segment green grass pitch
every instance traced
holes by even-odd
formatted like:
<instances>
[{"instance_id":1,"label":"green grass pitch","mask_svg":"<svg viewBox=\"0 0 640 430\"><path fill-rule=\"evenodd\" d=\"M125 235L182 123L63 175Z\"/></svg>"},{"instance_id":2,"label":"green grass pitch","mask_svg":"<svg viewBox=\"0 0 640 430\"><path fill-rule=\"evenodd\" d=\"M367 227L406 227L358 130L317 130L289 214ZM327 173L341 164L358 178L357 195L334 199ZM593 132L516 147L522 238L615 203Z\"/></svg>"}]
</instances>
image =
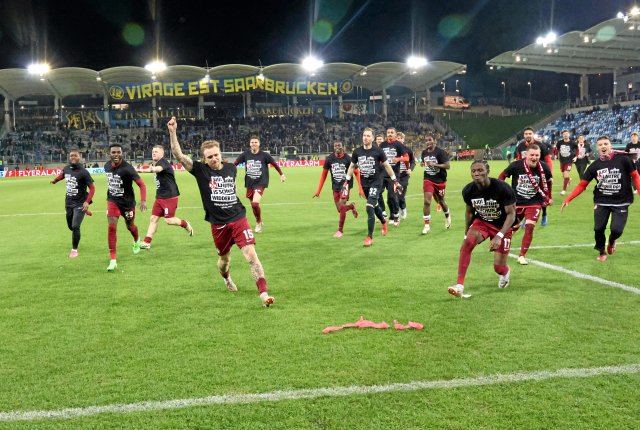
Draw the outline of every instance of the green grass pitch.
<instances>
[{"instance_id":1,"label":"green grass pitch","mask_svg":"<svg viewBox=\"0 0 640 430\"><path fill-rule=\"evenodd\" d=\"M217 272L215 250L193 177L183 172L177 176L181 194L177 216L190 220L196 232L191 238L180 228L160 224L150 250L132 255L130 236L121 219L118 228L118 270L107 274L106 179L97 174L92 217L84 218L78 259L68 259L72 239L64 218L64 184L49 185L50 178L6 178L0 180L0 429L104 429L141 428L302 429L637 428L640 411L640 294L532 264L522 268L510 257L511 286L499 291L487 242L475 249L465 284L472 299L457 299L447 294L447 287L455 283L459 248L464 234L462 187L470 181L469 162L452 162L447 190L454 226L447 232L442 213L433 213L431 234L422 237L422 168L416 169L408 190L408 218L382 238L377 224L372 248L361 247L367 230L364 201L352 193L361 217L355 219L348 213L343 239L332 239L338 220L328 181L319 199L312 199L321 168L288 168L284 185L274 175L263 200L264 233L257 235L257 246L276 305L263 309L247 265L237 247L233 249L231 273L240 291L229 294ZM639 288L640 204L633 204L621 246L606 262L597 262L593 244L592 185L561 214L560 178L553 190L557 204L549 208L549 226L537 226L529 258L569 271ZM97 413L84 416L8 421L6 412L55 411L74 408L265 393L263 400L198 405L176 408ZM451 381L503 375L635 364L636 370L615 375L545 377L533 380L455 386ZM444 380L441 386L407 391L396 390L275 400L274 392L383 385ZM323 327L356 321L361 316L376 321L422 322L424 331L349 329L322 335ZM142 238L148 226L149 211L135 215ZM491 162L491 174L496 178L507 162ZM241 185L238 189L252 225L254 220ZM153 203L153 177L144 175L150 193L149 206ZM513 247L520 247L521 231L514 236Z\"/></svg>"}]
</instances>

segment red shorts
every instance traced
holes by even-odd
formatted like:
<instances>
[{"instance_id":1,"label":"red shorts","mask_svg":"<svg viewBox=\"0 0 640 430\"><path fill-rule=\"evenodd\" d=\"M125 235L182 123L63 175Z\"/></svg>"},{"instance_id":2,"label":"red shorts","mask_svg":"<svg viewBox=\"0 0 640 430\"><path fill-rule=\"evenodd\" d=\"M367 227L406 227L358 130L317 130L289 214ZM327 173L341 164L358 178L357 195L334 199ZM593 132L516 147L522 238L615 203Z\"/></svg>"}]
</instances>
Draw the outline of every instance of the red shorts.
<instances>
[{"instance_id":1,"label":"red shorts","mask_svg":"<svg viewBox=\"0 0 640 430\"><path fill-rule=\"evenodd\" d=\"M565 164L564 163L560 163L561 172L570 172L572 168L573 163L569 163Z\"/></svg>"},{"instance_id":2,"label":"red shorts","mask_svg":"<svg viewBox=\"0 0 640 430\"><path fill-rule=\"evenodd\" d=\"M339 201L343 198L344 198L345 201L348 201L350 196L350 189L347 193L346 197L343 197L341 190L340 192L337 192L333 191L333 198L335 203L338 204Z\"/></svg>"},{"instance_id":3,"label":"red shorts","mask_svg":"<svg viewBox=\"0 0 640 430\"><path fill-rule=\"evenodd\" d=\"M152 210L152 215L160 217L170 218L174 217L177 209L178 201L178 196L177 197L164 199L159 198L155 200Z\"/></svg>"},{"instance_id":4,"label":"red shorts","mask_svg":"<svg viewBox=\"0 0 640 430\"><path fill-rule=\"evenodd\" d=\"M211 227L213 239L218 255L224 255L230 252L232 245L236 244L240 249L247 245L255 245L255 237L246 217L237 220L226 224L212 224Z\"/></svg>"},{"instance_id":5,"label":"red shorts","mask_svg":"<svg viewBox=\"0 0 640 430\"><path fill-rule=\"evenodd\" d=\"M525 219L531 220L537 223L539 218L541 214L542 206L538 205L532 206L516 206L516 218L520 223Z\"/></svg>"},{"instance_id":6,"label":"red shorts","mask_svg":"<svg viewBox=\"0 0 640 430\"><path fill-rule=\"evenodd\" d=\"M496 234L502 229L494 225L485 221L476 218L471 224L470 229L474 229L480 233L484 239L488 238L493 239L496 235ZM510 249L511 239L512 235L512 231L510 229L505 235L502 240L499 248L495 252L503 254L508 254Z\"/></svg>"},{"instance_id":7,"label":"red shorts","mask_svg":"<svg viewBox=\"0 0 640 430\"><path fill-rule=\"evenodd\" d=\"M121 207L115 203L107 200L107 217L115 217L117 218L121 216L125 218L125 220L129 221L133 221L135 218L135 207L131 208L125 208Z\"/></svg>"},{"instance_id":8,"label":"red shorts","mask_svg":"<svg viewBox=\"0 0 640 430\"><path fill-rule=\"evenodd\" d=\"M246 191L246 198L252 200L255 192L259 194L262 195L264 194L265 187L258 187L254 188L247 188Z\"/></svg>"},{"instance_id":9,"label":"red shorts","mask_svg":"<svg viewBox=\"0 0 640 430\"><path fill-rule=\"evenodd\" d=\"M435 183L427 179L423 179L423 192L430 193L440 199L444 198L445 194L446 184L445 182L441 183Z\"/></svg>"}]
</instances>

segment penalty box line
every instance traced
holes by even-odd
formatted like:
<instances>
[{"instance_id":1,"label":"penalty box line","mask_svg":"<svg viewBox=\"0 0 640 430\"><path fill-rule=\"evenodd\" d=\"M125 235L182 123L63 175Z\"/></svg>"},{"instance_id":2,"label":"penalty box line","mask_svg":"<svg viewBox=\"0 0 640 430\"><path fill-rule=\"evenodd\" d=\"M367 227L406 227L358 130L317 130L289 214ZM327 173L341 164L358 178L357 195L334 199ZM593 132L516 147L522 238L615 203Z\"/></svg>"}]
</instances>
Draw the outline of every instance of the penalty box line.
<instances>
[{"instance_id":1,"label":"penalty box line","mask_svg":"<svg viewBox=\"0 0 640 430\"><path fill-rule=\"evenodd\" d=\"M640 364L634 364L586 368L567 368L551 371L539 371L520 373L499 374L446 380L424 381L367 386L355 386L277 391L262 393L217 395L205 397L157 401L147 401L125 404L115 404L53 410L43 410L0 412L0 422L8 422L56 419L68 419L108 413L124 414L165 410L173 410L194 407L233 404L246 404L332 397L342 397L354 395L368 395L380 393L411 392L422 390L448 389L541 381L564 378L587 378L610 375L630 375L640 373Z\"/></svg>"},{"instance_id":2,"label":"penalty box line","mask_svg":"<svg viewBox=\"0 0 640 430\"><path fill-rule=\"evenodd\" d=\"M563 273L579 279L584 279L607 286L617 288L636 294L640 294L640 289L624 284L608 280L591 275L586 274L547 263L537 260L527 258L527 261L531 264ZM509 256L517 260L518 255L512 254L510 252Z\"/></svg>"}]
</instances>

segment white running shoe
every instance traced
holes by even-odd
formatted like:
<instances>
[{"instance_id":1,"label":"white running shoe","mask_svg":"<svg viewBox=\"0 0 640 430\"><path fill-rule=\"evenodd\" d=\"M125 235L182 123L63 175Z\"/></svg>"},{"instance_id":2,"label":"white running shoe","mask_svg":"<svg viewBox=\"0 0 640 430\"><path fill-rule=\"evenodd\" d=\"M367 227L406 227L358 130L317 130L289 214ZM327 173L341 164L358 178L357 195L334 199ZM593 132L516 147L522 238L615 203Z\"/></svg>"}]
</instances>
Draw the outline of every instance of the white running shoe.
<instances>
[{"instance_id":1,"label":"white running shoe","mask_svg":"<svg viewBox=\"0 0 640 430\"><path fill-rule=\"evenodd\" d=\"M151 245L152 244L144 241L140 243L140 248L143 249L150 249Z\"/></svg>"},{"instance_id":2,"label":"white running shoe","mask_svg":"<svg viewBox=\"0 0 640 430\"><path fill-rule=\"evenodd\" d=\"M464 290L464 286L461 284L457 284L454 286L452 286L448 288L448 293L456 297L463 297Z\"/></svg>"},{"instance_id":3,"label":"white running shoe","mask_svg":"<svg viewBox=\"0 0 640 430\"><path fill-rule=\"evenodd\" d=\"M445 218L445 227L446 229L450 229L451 225L451 217L450 215Z\"/></svg>"},{"instance_id":4,"label":"white running shoe","mask_svg":"<svg viewBox=\"0 0 640 430\"><path fill-rule=\"evenodd\" d=\"M223 277L226 286L229 292L237 292L237 287L231 278L230 277L225 279Z\"/></svg>"},{"instance_id":5,"label":"white running shoe","mask_svg":"<svg viewBox=\"0 0 640 430\"><path fill-rule=\"evenodd\" d=\"M521 256L518 257L518 263L521 265L528 265L528 262L525 257L521 255Z\"/></svg>"},{"instance_id":6,"label":"white running shoe","mask_svg":"<svg viewBox=\"0 0 640 430\"><path fill-rule=\"evenodd\" d=\"M401 209L401 217L402 219L406 219L407 217L407 209L405 208L406 209Z\"/></svg>"},{"instance_id":7,"label":"white running shoe","mask_svg":"<svg viewBox=\"0 0 640 430\"><path fill-rule=\"evenodd\" d=\"M498 289L499 288L503 289L505 288L509 285L510 279L510 268L506 275L499 275Z\"/></svg>"},{"instance_id":8,"label":"white running shoe","mask_svg":"<svg viewBox=\"0 0 640 430\"><path fill-rule=\"evenodd\" d=\"M111 261L110 259L109 267L108 265L107 271L111 272L115 270L117 267L117 263L116 259L112 259Z\"/></svg>"},{"instance_id":9,"label":"white running shoe","mask_svg":"<svg viewBox=\"0 0 640 430\"><path fill-rule=\"evenodd\" d=\"M254 231L257 233L261 233L263 230L263 224L264 223L260 222L256 224Z\"/></svg>"},{"instance_id":10,"label":"white running shoe","mask_svg":"<svg viewBox=\"0 0 640 430\"><path fill-rule=\"evenodd\" d=\"M270 296L269 296L267 292L264 292L260 294L260 298L262 302L264 307L268 307L272 306L274 302L274 298Z\"/></svg>"},{"instance_id":11,"label":"white running shoe","mask_svg":"<svg viewBox=\"0 0 640 430\"><path fill-rule=\"evenodd\" d=\"M429 233L430 231L430 226L429 224L425 224L422 231L422 235L425 235Z\"/></svg>"},{"instance_id":12,"label":"white running shoe","mask_svg":"<svg viewBox=\"0 0 640 430\"><path fill-rule=\"evenodd\" d=\"M194 232L192 227L190 223L189 222L185 220L186 224L186 230L189 236L193 236Z\"/></svg>"},{"instance_id":13,"label":"white running shoe","mask_svg":"<svg viewBox=\"0 0 640 430\"><path fill-rule=\"evenodd\" d=\"M566 193L565 189L564 191L563 189L560 193L561 195L565 195Z\"/></svg>"}]
</instances>

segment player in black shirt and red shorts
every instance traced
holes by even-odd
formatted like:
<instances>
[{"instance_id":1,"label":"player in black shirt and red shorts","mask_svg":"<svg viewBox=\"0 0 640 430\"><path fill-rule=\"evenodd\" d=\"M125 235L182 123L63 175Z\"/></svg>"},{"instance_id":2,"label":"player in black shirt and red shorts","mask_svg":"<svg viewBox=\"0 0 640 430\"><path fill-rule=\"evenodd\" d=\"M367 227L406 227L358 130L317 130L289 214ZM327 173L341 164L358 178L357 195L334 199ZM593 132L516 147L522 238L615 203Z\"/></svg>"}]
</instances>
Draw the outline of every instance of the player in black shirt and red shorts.
<instances>
[{"instance_id":1,"label":"player in black shirt and red shorts","mask_svg":"<svg viewBox=\"0 0 640 430\"><path fill-rule=\"evenodd\" d=\"M420 165L424 167L423 186L423 216L424 226L422 232L423 236L430 232L431 204L432 198L441 206L444 211L445 219L445 228L450 230L451 224L451 218L449 208L445 200L445 196L447 176L447 171L450 167L449 155L441 148L437 147L434 136L429 134L425 139L425 149L421 152Z\"/></svg>"},{"instance_id":2,"label":"player in black shirt and red shorts","mask_svg":"<svg viewBox=\"0 0 640 430\"><path fill-rule=\"evenodd\" d=\"M515 150L515 159L520 160L525 158L526 150L529 145L536 144L539 146L541 154L540 159L545 162L551 171L553 170L552 160L548 146L544 142L535 140L535 134L532 127L525 127L523 131L524 140L518 143ZM542 208L541 226L546 226L548 221L546 206Z\"/></svg>"},{"instance_id":3,"label":"player in black shirt and red shorts","mask_svg":"<svg viewBox=\"0 0 640 430\"><path fill-rule=\"evenodd\" d=\"M263 230L263 224L261 214L260 202L265 190L269 184L269 165L273 166L280 176L281 182L285 182L286 178L284 174L276 162L270 154L260 150L260 142L258 136L252 136L250 139L250 149L242 153L234 162L236 166L241 163L245 163L245 176L246 198L250 200L253 213L256 219L256 223L255 232L260 234Z\"/></svg>"},{"instance_id":4,"label":"player in black shirt and red shorts","mask_svg":"<svg viewBox=\"0 0 640 430\"><path fill-rule=\"evenodd\" d=\"M488 250L494 253L494 270L499 276L498 288L505 288L509 285L510 270L507 261L511 243L512 227L516 218L516 196L511 187L503 181L489 177L489 164L483 160L475 160L471 166L471 176L473 181L463 188L462 195L466 205L465 219L466 227L466 233L460 250L457 285L448 288L448 292L457 297L471 297L464 294L464 282L474 247L488 238L492 239Z\"/></svg>"},{"instance_id":5,"label":"player in black shirt and red shorts","mask_svg":"<svg viewBox=\"0 0 640 430\"><path fill-rule=\"evenodd\" d=\"M121 143L114 143L109 146L110 152L110 160L104 166L105 173L108 184L107 203L108 235L108 243L110 254L110 263L106 271L114 271L117 267L116 253L117 233L117 224L120 216L124 217L126 225L134 240L133 253L137 254L140 250L140 243L137 226L135 224L135 212L136 202L132 185L134 181L140 187L140 202L139 207L141 211L146 211L146 186L132 165L124 161Z\"/></svg>"},{"instance_id":6,"label":"player in black shirt and red shorts","mask_svg":"<svg viewBox=\"0 0 640 430\"><path fill-rule=\"evenodd\" d=\"M179 190L175 178L175 173L172 165L164 156L164 148L160 145L155 145L152 150L152 159L155 164L142 172L155 173L156 193L156 199L152 208L152 213L147 233L143 241L139 246L143 249L150 249L150 247L153 236L157 230L159 218L164 217L167 225L174 225L179 226L186 230L189 236L193 236L193 229L189 222L175 216L178 204Z\"/></svg>"},{"instance_id":7,"label":"player in black shirt and red shorts","mask_svg":"<svg viewBox=\"0 0 640 430\"><path fill-rule=\"evenodd\" d=\"M68 258L75 258L79 255L77 249L81 238L80 229L81 224L85 215L92 216L91 212L88 209L95 192L94 181L89 173L80 163L80 155L78 149L70 149L68 157L69 161L69 165L65 166L60 174L49 183L54 184L65 178L66 183L66 195L65 199L66 217L68 227L72 232L72 248Z\"/></svg>"},{"instance_id":8,"label":"player in black shirt and red shorts","mask_svg":"<svg viewBox=\"0 0 640 430\"><path fill-rule=\"evenodd\" d=\"M376 216L382 224L382 235L386 236L388 229L388 218L384 217L383 213L378 201L378 198L383 186L382 168L386 171L392 181L393 186L391 192L395 193L397 190L401 190L401 185L398 183L397 178L382 149L373 145L373 130L370 128L364 128L362 137L363 146L359 147L354 150L343 186L343 192L347 194L349 183L357 165L360 171L360 179L364 195L362 197L367 197L366 209L368 217L367 221L368 231L367 235L362 245L369 248L372 244L372 239Z\"/></svg>"},{"instance_id":9,"label":"player in black shirt and red shorts","mask_svg":"<svg viewBox=\"0 0 640 430\"><path fill-rule=\"evenodd\" d=\"M232 246L236 244L241 250L250 267L252 276L256 283L260 298L264 306L271 306L274 302L274 298L267 293L267 283L262 265L255 250L255 237L246 217L245 209L236 194L235 179L238 171L234 164L223 162L219 142L212 140L204 141L201 146L202 157L205 163L194 161L183 153L177 139L177 123L174 116L167 125L168 127L172 151L175 157L196 179L205 212L205 220L211 224L211 229L214 242L218 255L217 267L229 291L233 292L237 291L237 287L230 276L230 254Z\"/></svg>"},{"instance_id":10,"label":"player in black shirt and red shorts","mask_svg":"<svg viewBox=\"0 0 640 430\"><path fill-rule=\"evenodd\" d=\"M532 242L535 227L542 212L542 208L552 204L551 194L552 184L552 174L548 165L540 159L541 150L537 144L532 144L527 147L525 160L517 160L510 164L499 176L499 180L504 180L508 177L512 177L512 187L516 195L516 217L518 222L523 224L524 233L518 261L522 265L527 265L526 254Z\"/></svg>"},{"instance_id":11,"label":"player in black shirt and red shorts","mask_svg":"<svg viewBox=\"0 0 640 430\"><path fill-rule=\"evenodd\" d=\"M350 196L349 192L353 185L353 180L351 180L347 189L346 194L342 193L346 174L352 158L344 152L343 143L337 140L334 144L334 153L328 155L325 160L319 184L317 189L312 198L319 197L328 173L331 172L332 189L334 202L339 213L339 227L333 237L338 238L342 237L344 224L347 212L351 211L354 217L357 218L358 214L354 203L347 204ZM354 174L360 183L359 171L355 169ZM361 186L358 187L361 191Z\"/></svg>"},{"instance_id":12,"label":"player in black shirt and red shorts","mask_svg":"<svg viewBox=\"0 0 640 430\"><path fill-rule=\"evenodd\" d=\"M557 142L557 149L559 157L561 170L563 177L563 187L560 193L561 195L565 195L570 179L570 175L573 163L576 163L578 147L574 141L570 139L570 132L567 130L562 130L562 140Z\"/></svg>"},{"instance_id":13,"label":"player in black shirt and red shorts","mask_svg":"<svg viewBox=\"0 0 640 430\"><path fill-rule=\"evenodd\" d=\"M626 223L630 206L634 200L631 182L635 184L637 190L640 189L640 176L629 156L625 154L614 154L612 148L609 136L602 136L597 139L596 147L598 159L591 163L585 172L583 178L563 203L562 210L576 197L584 191L591 180L596 179L596 186L594 190L594 215L595 249L599 251L598 261L603 261L607 260L607 254L612 255L616 248L616 241L623 233ZM609 240L607 245L605 231L610 218L611 219Z\"/></svg>"}]
</instances>

